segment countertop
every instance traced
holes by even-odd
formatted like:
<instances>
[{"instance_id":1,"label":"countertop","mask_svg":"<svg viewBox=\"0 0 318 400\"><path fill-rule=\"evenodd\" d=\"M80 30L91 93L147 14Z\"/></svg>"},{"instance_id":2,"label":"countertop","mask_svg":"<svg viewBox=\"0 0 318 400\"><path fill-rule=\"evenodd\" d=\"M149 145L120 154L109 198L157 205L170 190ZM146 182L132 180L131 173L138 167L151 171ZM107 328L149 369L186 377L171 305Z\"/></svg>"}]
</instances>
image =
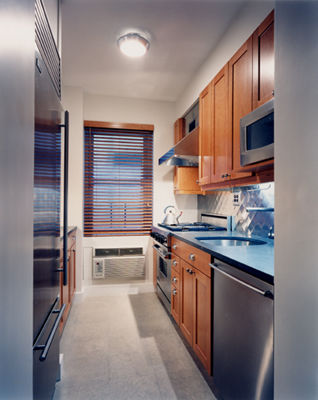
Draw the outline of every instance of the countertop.
<instances>
[{"instance_id":1,"label":"countertop","mask_svg":"<svg viewBox=\"0 0 318 400\"><path fill-rule=\"evenodd\" d=\"M234 232L222 231L224 232L171 232L171 236L181 240L189 244L210 254L215 258L227 263L248 273L273 285L274 283L274 240L256 236L249 236ZM212 244L207 244L195 239L201 237L241 237L246 239L250 238L264 241L267 244L247 246L216 246Z\"/></svg>"}]
</instances>

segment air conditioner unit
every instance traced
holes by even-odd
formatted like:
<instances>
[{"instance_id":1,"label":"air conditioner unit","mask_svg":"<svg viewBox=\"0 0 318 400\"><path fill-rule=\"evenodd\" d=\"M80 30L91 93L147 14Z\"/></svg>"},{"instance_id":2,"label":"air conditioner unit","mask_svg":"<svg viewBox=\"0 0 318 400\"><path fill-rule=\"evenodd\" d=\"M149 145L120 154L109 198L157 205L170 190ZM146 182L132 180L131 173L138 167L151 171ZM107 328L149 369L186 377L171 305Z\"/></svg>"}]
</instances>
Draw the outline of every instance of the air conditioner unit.
<instances>
[{"instance_id":1,"label":"air conditioner unit","mask_svg":"<svg viewBox=\"0 0 318 400\"><path fill-rule=\"evenodd\" d=\"M107 279L111 278L122 279L145 279L145 258L142 248L93 248L93 279Z\"/></svg>"}]
</instances>

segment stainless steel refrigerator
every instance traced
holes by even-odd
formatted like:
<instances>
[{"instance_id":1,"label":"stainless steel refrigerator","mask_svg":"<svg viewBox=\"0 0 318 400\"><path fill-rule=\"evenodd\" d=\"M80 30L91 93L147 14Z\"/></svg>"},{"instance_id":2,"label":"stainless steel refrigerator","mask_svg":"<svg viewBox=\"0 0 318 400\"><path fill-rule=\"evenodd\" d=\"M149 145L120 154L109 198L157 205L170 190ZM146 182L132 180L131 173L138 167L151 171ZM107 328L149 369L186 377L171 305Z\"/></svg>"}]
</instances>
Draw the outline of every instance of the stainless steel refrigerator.
<instances>
[{"instance_id":1,"label":"stainless steel refrigerator","mask_svg":"<svg viewBox=\"0 0 318 400\"><path fill-rule=\"evenodd\" d=\"M67 137L68 111L64 115L60 99L60 64L57 50L49 28L48 22L41 2L36 1L36 38L35 61L35 122L34 145L34 234L33 309L33 398L43 400L52 398L59 375L59 325L66 305L60 304L60 278L66 284L66 271L60 269L60 256L61 243L60 238L61 164L61 129L65 128L64 136L66 147L64 154L67 155ZM65 212L63 224L67 229L67 222L66 217L67 207L63 207ZM67 175L67 164L62 168ZM67 202L67 191L64 195L64 201ZM62 262L66 269L68 262ZM62 161L67 162L67 157ZM67 180L63 179L66 186Z\"/></svg>"}]
</instances>

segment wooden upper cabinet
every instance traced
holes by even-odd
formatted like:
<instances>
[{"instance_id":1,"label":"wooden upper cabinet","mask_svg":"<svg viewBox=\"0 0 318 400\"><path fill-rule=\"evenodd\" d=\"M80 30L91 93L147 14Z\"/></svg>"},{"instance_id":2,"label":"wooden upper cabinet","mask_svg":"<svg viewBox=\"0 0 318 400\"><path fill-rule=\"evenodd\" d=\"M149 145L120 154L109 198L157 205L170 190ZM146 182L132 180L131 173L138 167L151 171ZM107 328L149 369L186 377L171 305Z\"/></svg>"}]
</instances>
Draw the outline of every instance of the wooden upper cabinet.
<instances>
[{"instance_id":1,"label":"wooden upper cabinet","mask_svg":"<svg viewBox=\"0 0 318 400\"><path fill-rule=\"evenodd\" d=\"M211 153L211 182L220 182L227 179L230 172L230 146L229 127L228 108L229 104L228 91L228 62L211 82L211 130L212 134Z\"/></svg>"},{"instance_id":2,"label":"wooden upper cabinet","mask_svg":"<svg viewBox=\"0 0 318 400\"><path fill-rule=\"evenodd\" d=\"M257 108L274 97L274 9L253 33L253 109Z\"/></svg>"},{"instance_id":3,"label":"wooden upper cabinet","mask_svg":"<svg viewBox=\"0 0 318 400\"><path fill-rule=\"evenodd\" d=\"M252 35L250 37L229 61L229 119L231 135L231 180L245 176L236 172L242 171L240 160L240 119L252 111L253 107L252 98L252 65L253 61L252 42Z\"/></svg>"},{"instance_id":4,"label":"wooden upper cabinet","mask_svg":"<svg viewBox=\"0 0 318 400\"><path fill-rule=\"evenodd\" d=\"M185 119L183 118L179 118L174 124L174 144L176 144L185 137Z\"/></svg>"},{"instance_id":5,"label":"wooden upper cabinet","mask_svg":"<svg viewBox=\"0 0 318 400\"><path fill-rule=\"evenodd\" d=\"M177 167L177 165L174 169L174 194L202 194L201 188L198 182L199 178L199 167ZM185 118L179 118L174 124L174 143L175 145L181 140L185 137Z\"/></svg>"},{"instance_id":6,"label":"wooden upper cabinet","mask_svg":"<svg viewBox=\"0 0 318 400\"><path fill-rule=\"evenodd\" d=\"M199 160L199 182L201 186L209 184L211 181L211 84L209 84L201 93L199 97Z\"/></svg>"}]
</instances>

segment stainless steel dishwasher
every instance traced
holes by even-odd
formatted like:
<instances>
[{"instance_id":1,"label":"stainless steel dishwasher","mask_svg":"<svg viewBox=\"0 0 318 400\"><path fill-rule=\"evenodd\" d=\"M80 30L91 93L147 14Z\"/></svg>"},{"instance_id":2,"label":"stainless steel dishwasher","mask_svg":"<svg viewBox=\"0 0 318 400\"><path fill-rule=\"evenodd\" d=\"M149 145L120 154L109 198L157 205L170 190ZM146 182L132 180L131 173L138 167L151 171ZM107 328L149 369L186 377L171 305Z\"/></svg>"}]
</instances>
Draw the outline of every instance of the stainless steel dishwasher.
<instances>
[{"instance_id":1,"label":"stainless steel dishwasher","mask_svg":"<svg viewBox=\"0 0 318 400\"><path fill-rule=\"evenodd\" d=\"M213 380L223 398L227 400L266 400L273 399L273 286L221 261L216 260L211 266L214 270L213 356Z\"/></svg>"}]
</instances>

